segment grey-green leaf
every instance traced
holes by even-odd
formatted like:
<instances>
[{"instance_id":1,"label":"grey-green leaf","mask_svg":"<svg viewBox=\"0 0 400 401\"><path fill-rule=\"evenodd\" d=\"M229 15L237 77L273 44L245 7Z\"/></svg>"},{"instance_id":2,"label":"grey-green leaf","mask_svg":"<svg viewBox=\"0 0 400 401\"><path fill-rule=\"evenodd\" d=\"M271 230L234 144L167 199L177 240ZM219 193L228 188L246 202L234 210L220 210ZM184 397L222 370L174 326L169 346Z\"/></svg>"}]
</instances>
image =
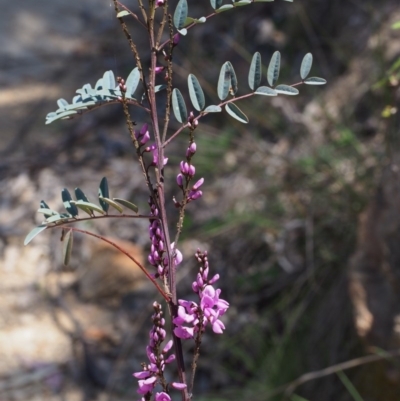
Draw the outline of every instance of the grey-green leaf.
<instances>
[{"instance_id":1,"label":"grey-green leaf","mask_svg":"<svg viewBox=\"0 0 400 401\"><path fill-rule=\"evenodd\" d=\"M121 213L123 212L123 208L120 206L115 202L112 199L101 197L98 198L105 202L109 204L109 205L113 207Z\"/></svg>"},{"instance_id":2,"label":"grey-green leaf","mask_svg":"<svg viewBox=\"0 0 400 401\"><path fill-rule=\"evenodd\" d=\"M317 77L311 77L304 80L304 83L308 85L324 85L328 82L325 79Z\"/></svg>"},{"instance_id":3,"label":"grey-green leaf","mask_svg":"<svg viewBox=\"0 0 400 401\"><path fill-rule=\"evenodd\" d=\"M229 62L227 62L228 67L230 72L230 81L231 79L230 85L230 89L229 87L230 93L231 95L235 95L238 89L238 84L236 74L234 70L233 65Z\"/></svg>"},{"instance_id":4,"label":"grey-green leaf","mask_svg":"<svg viewBox=\"0 0 400 401\"><path fill-rule=\"evenodd\" d=\"M256 89L255 94L267 96L277 96L277 91L269 87L265 86L262 86Z\"/></svg>"},{"instance_id":5,"label":"grey-green leaf","mask_svg":"<svg viewBox=\"0 0 400 401\"><path fill-rule=\"evenodd\" d=\"M281 84L283 85L278 85L275 89L275 90L278 94L291 95L298 95L299 93L299 92L296 88L286 85L285 85Z\"/></svg>"},{"instance_id":6,"label":"grey-green leaf","mask_svg":"<svg viewBox=\"0 0 400 401\"><path fill-rule=\"evenodd\" d=\"M44 200L41 200L40 203L40 208L45 209L50 209L50 208Z\"/></svg>"},{"instance_id":7,"label":"grey-green leaf","mask_svg":"<svg viewBox=\"0 0 400 401\"><path fill-rule=\"evenodd\" d=\"M222 110L222 108L220 106L216 105L211 105L207 107L204 111L206 113L210 113L221 112Z\"/></svg>"},{"instance_id":8,"label":"grey-green leaf","mask_svg":"<svg viewBox=\"0 0 400 401\"><path fill-rule=\"evenodd\" d=\"M124 11L120 11L116 16L118 18L119 18L126 16L131 14L126 10L122 10Z\"/></svg>"},{"instance_id":9,"label":"grey-green leaf","mask_svg":"<svg viewBox=\"0 0 400 401\"><path fill-rule=\"evenodd\" d=\"M63 263L66 267L68 265L70 260L73 244L73 234L71 229L70 229L66 231L66 232L63 239Z\"/></svg>"},{"instance_id":10,"label":"grey-green leaf","mask_svg":"<svg viewBox=\"0 0 400 401\"><path fill-rule=\"evenodd\" d=\"M29 232L24 241L24 245L26 245L35 237L47 228L47 225L43 224L41 225L36 227Z\"/></svg>"},{"instance_id":11,"label":"grey-green leaf","mask_svg":"<svg viewBox=\"0 0 400 401\"><path fill-rule=\"evenodd\" d=\"M60 110L65 110L65 109L68 105L69 104L65 99L61 98L57 100L57 104Z\"/></svg>"},{"instance_id":12,"label":"grey-green leaf","mask_svg":"<svg viewBox=\"0 0 400 401\"><path fill-rule=\"evenodd\" d=\"M279 77L280 67L280 61L281 57L279 51L275 51L271 58L271 60L269 64L267 75L268 82L271 86L275 86Z\"/></svg>"},{"instance_id":13,"label":"grey-green leaf","mask_svg":"<svg viewBox=\"0 0 400 401\"><path fill-rule=\"evenodd\" d=\"M103 76L103 89L114 89L116 84L114 73L110 70L108 71L106 71Z\"/></svg>"},{"instance_id":14,"label":"grey-green leaf","mask_svg":"<svg viewBox=\"0 0 400 401\"><path fill-rule=\"evenodd\" d=\"M179 89L175 88L172 92L172 108L175 116L178 121L178 122L183 123L187 121L187 111L184 99Z\"/></svg>"},{"instance_id":15,"label":"grey-green leaf","mask_svg":"<svg viewBox=\"0 0 400 401\"><path fill-rule=\"evenodd\" d=\"M78 211L77 207L73 204L71 203L72 199L72 198L69 192L66 188L64 188L61 193L63 204L68 213L74 217L78 215Z\"/></svg>"},{"instance_id":16,"label":"grey-green leaf","mask_svg":"<svg viewBox=\"0 0 400 401\"><path fill-rule=\"evenodd\" d=\"M126 90L126 94L128 97L132 97L138 86L140 79L140 73L137 67L135 67L130 73L126 80L125 84L127 89Z\"/></svg>"},{"instance_id":17,"label":"grey-green leaf","mask_svg":"<svg viewBox=\"0 0 400 401\"><path fill-rule=\"evenodd\" d=\"M248 78L249 87L253 90L260 84L261 80L261 56L259 52L256 52L253 56L252 61L250 67Z\"/></svg>"},{"instance_id":18,"label":"grey-green leaf","mask_svg":"<svg viewBox=\"0 0 400 401\"><path fill-rule=\"evenodd\" d=\"M105 212L104 210L95 204L81 200L79 200L75 202L75 205L85 211L88 209L91 211L95 211L101 214L104 214Z\"/></svg>"},{"instance_id":19,"label":"grey-green leaf","mask_svg":"<svg viewBox=\"0 0 400 401\"><path fill-rule=\"evenodd\" d=\"M100 199L101 197L105 198L109 198L109 191L107 179L106 177L103 177L100 184L98 192L99 198L99 202L102 209L106 212L107 212L109 208L109 204Z\"/></svg>"},{"instance_id":20,"label":"grey-green leaf","mask_svg":"<svg viewBox=\"0 0 400 401\"><path fill-rule=\"evenodd\" d=\"M193 105L196 110L201 111L205 106L205 100L204 93L198 80L195 75L191 74L189 74L188 79L188 85L190 98Z\"/></svg>"},{"instance_id":21,"label":"grey-green leaf","mask_svg":"<svg viewBox=\"0 0 400 401\"><path fill-rule=\"evenodd\" d=\"M219 95L220 100L223 100L228 96L231 84L231 75L230 64L229 62L225 62L222 66L220 72L217 89L218 97Z\"/></svg>"},{"instance_id":22,"label":"grey-green leaf","mask_svg":"<svg viewBox=\"0 0 400 401\"><path fill-rule=\"evenodd\" d=\"M185 23L188 13L188 7L187 0L179 0L177 7L176 7L173 19L174 25L177 29L181 29L184 27Z\"/></svg>"},{"instance_id":23,"label":"grey-green leaf","mask_svg":"<svg viewBox=\"0 0 400 401\"><path fill-rule=\"evenodd\" d=\"M57 214L52 216L51 216L46 219L46 223L48 224L50 223L54 223L62 221L67 221L73 216L61 214Z\"/></svg>"},{"instance_id":24,"label":"grey-green leaf","mask_svg":"<svg viewBox=\"0 0 400 401\"><path fill-rule=\"evenodd\" d=\"M219 8L222 5L223 1L224 0L210 0L211 6L215 9Z\"/></svg>"},{"instance_id":25,"label":"grey-green leaf","mask_svg":"<svg viewBox=\"0 0 400 401\"><path fill-rule=\"evenodd\" d=\"M233 103L229 103L225 105L225 109L229 115L230 115L237 120L243 123L248 123L249 121L248 117L240 110L238 106L237 106Z\"/></svg>"},{"instance_id":26,"label":"grey-green leaf","mask_svg":"<svg viewBox=\"0 0 400 401\"><path fill-rule=\"evenodd\" d=\"M250 0L241 0L239 1L234 3L235 7L244 6L252 3L252 1Z\"/></svg>"},{"instance_id":27,"label":"grey-green leaf","mask_svg":"<svg viewBox=\"0 0 400 401\"><path fill-rule=\"evenodd\" d=\"M126 200L118 198L113 198L114 201L119 203L127 208L132 210L136 213L138 213L138 207L134 204Z\"/></svg>"},{"instance_id":28,"label":"grey-green leaf","mask_svg":"<svg viewBox=\"0 0 400 401\"><path fill-rule=\"evenodd\" d=\"M223 5L214 11L216 11L216 13L219 13L227 11L230 9L232 9L234 6L231 4L225 4L227 5Z\"/></svg>"},{"instance_id":29,"label":"grey-green leaf","mask_svg":"<svg viewBox=\"0 0 400 401\"><path fill-rule=\"evenodd\" d=\"M307 53L304 57L301 64L300 73L302 80L306 79L310 72L312 65L313 61L313 57L311 53Z\"/></svg>"},{"instance_id":30,"label":"grey-green leaf","mask_svg":"<svg viewBox=\"0 0 400 401\"><path fill-rule=\"evenodd\" d=\"M163 90L167 88L167 85L163 84L159 85L156 85L154 88L154 92L156 93Z\"/></svg>"},{"instance_id":31,"label":"grey-green leaf","mask_svg":"<svg viewBox=\"0 0 400 401\"><path fill-rule=\"evenodd\" d=\"M59 213L55 211L48 208L40 208L36 211L39 213L41 213L45 215L45 216L49 216L58 215Z\"/></svg>"},{"instance_id":32,"label":"grey-green leaf","mask_svg":"<svg viewBox=\"0 0 400 401\"><path fill-rule=\"evenodd\" d=\"M89 202L88 198L86 196L84 193L81 189L77 187L76 189L75 187L75 195L77 200L81 200L85 202Z\"/></svg>"}]
</instances>

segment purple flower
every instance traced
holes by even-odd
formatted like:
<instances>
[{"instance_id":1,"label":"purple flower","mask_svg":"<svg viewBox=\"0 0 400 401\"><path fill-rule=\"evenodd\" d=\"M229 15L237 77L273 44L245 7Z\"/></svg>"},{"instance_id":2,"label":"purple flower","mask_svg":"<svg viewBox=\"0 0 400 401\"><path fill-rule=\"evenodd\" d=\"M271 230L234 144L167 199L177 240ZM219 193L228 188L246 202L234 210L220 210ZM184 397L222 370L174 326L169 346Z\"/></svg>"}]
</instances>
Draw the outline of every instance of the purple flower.
<instances>
[{"instance_id":1,"label":"purple flower","mask_svg":"<svg viewBox=\"0 0 400 401\"><path fill-rule=\"evenodd\" d=\"M196 333L204 331L205 327L208 323L212 326L212 330L216 333L221 334L226 327L219 318L226 312L229 306L228 302L220 298L221 290L213 288L213 284L219 279L219 275L214 275L212 279L208 280L209 269L207 253L198 251L196 255L197 260L201 263L200 269L195 282L192 283L192 289L199 297L199 305L192 301L180 300L177 312L177 316L172 321L176 325L174 332L177 337L184 339L193 338Z\"/></svg>"},{"instance_id":2,"label":"purple flower","mask_svg":"<svg viewBox=\"0 0 400 401\"><path fill-rule=\"evenodd\" d=\"M160 392L162 393L156 393L155 400L156 401L171 401L171 400L170 396L166 393L164 392Z\"/></svg>"},{"instance_id":3,"label":"purple flower","mask_svg":"<svg viewBox=\"0 0 400 401\"><path fill-rule=\"evenodd\" d=\"M156 145L152 145L151 147L150 145L150 150L148 151L151 151L153 155L153 159L152 164L154 166L158 166L158 155L159 153L157 148ZM169 159L164 157L162 167L163 167L167 164L168 160Z\"/></svg>"},{"instance_id":4,"label":"purple flower","mask_svg":"<svg viewBox=\"0 0 400 401\"><path fill-rule=\"evenodd\" d=\"M181 390L185 389L186 387L187 389L187 385L183 383L180 383L174 382L170 384L172 385L171 386L176 389Z\"/></svg>"},{"instance_id":5,"label":"purple flower","mask_svg":"<svg viewBox=\"0 0 400 401\"><path fill-rule=\"evenodd\" d=\"M163 373L166 365L176 359L174 354L167 356L167 353L171 350L172 344L171 340L166 343L164 347L161 346L166 336L166 332L164 328L165 322L161 308L161 305L156 302L153 305L154 309L154 313L152 317L153 322L153 326L149 334L149 344L146 348L146 351L149 362L148 364L143 364L143 370L133 374L138 380L138 393L146 396L146 400L149 393L151 394L158 382L163 383L164 378Z\"/></svg>"}]
</instances>

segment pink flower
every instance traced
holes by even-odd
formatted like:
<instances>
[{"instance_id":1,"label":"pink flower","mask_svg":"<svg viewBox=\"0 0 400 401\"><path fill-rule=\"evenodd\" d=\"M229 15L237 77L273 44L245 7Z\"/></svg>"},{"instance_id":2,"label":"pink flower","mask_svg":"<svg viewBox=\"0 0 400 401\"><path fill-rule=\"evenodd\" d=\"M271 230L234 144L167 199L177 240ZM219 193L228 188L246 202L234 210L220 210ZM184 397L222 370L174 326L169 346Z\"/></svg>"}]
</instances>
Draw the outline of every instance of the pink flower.
<instances>
[{"instance_id":1,"label":"pink flower","mask_svg":"<svg viewBox=\"0 0 400 401\"><path fill-rule=\"evenodd\" d=\"M160 392L162 393L156 393L155 400L156 401L171 401L171 400L170 396L166 393L164 392Z\"/></svg>"}]
</instances>

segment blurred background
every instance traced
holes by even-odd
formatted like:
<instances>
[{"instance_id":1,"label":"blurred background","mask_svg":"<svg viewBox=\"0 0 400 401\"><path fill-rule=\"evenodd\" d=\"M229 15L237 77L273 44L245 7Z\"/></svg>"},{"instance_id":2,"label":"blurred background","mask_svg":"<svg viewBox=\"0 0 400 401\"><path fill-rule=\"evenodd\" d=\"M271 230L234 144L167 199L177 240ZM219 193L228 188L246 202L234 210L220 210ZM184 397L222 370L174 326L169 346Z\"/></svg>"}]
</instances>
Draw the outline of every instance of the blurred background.
<instances>
[{"instance_id":1,"label":"blurred background","mask_svg":"<svg viewBox=\"0 0 400 401\"><path fill-rule=\"evenodd\" d=\"M221 64L231 60L239 80L239 95L248 92L247 76L252 54L259 50L265 67L275 49L282 53L281 83L298 83L301 60L308 51L315 55L311 76L323 76L329 83L324 87L301 86L299 97L254 97L238 104L251 121L245 126L223 113L205 118L196 131L198 150L194 159L198 177L205 177L204 197L190 205L180 246L185 258L179 270L180 297L186 297L197 268L192 256L198 247L208 250L212 270L219 273L223 297L231 303L224 336L206 334L199 364L195 393L197 400L388 401L400 399L400 366L395 356L400 344L400 119L399 115L400 45L400 9L398 0L344 0L337 2L322 0L297 0L293 3L276 0L230 11L192 29L188 36L182 38L175 52L176 83L188 101L186 83L188 72L198 76L210 105L216 102L216 85ZM0 400L129 400L137 398L136 381L131 375L146 360L145 349L155 291L129 261L108 247L89 238L76 236L71 265L63 267L59 231L45 231L24 248L23 238L40 219L36 211L42 198L54 209L62 211L60 189L80 187L94 200L101 177L108 177L111 196L130 199L145 213L148 201L120 107L113 104L71 120L44 125L46 113L55 110L57 98L73 99L75 90L100 78L105 70L112 69L116 76L126 77L135 64L109 1L22 0L17 2L0 0L0 301ZM81 228L115 238L136 257L146 261L149 244L147 222L122 220L81 223ZM178 194L174 179L188 142L184 135L172 146L166 173L170 184L167 200ZM209 1L189 2L189 16L198 17L212 13ZM139 49L146 49L146 35L140 26L126 19ZM328 372L323 369L352 359L352 369L339 365ZM133 118L143 124L145 116L132 108ZM127 0L126 5L136 12L136 1ZM170 200L170 214L177 213ZM300 377L291 387L284 385Z\"/></svg>"}]
</instances>

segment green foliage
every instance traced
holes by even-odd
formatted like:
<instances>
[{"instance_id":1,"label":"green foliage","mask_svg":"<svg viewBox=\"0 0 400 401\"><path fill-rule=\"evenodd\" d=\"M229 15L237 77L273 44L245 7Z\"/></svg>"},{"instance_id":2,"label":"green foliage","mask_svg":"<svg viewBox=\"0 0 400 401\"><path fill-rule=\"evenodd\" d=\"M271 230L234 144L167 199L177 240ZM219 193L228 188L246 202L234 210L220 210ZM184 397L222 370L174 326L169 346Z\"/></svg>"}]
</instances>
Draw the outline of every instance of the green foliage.
<instances>
[{"instance_id":1,"label":"green foliage","mask_svg":"<svg viewBox=\"0 0 400 401\"><path fill-rule=\"evenodd\" d=\"M281 56L279 51L275 51L271 58L268 68L267 76L268 82L270 86L275 86L279 77Z\"/></svg>"},{"instance_id":2,"label":"green foliage","mask_svg":"<svg viewBox=\"0 0 400 401\"><path fill-rule=\"evenodd\" d=\"M250 67L248 78L248 82L251 89L253 90L260 84L261 80L262 73L261 68L261 56L259 52L255 52L257 53L254 53Z\"/></svg>"},{"instance_id":3,"label":"green foliage","mask_svg":"<svg viewBox=\"0 0 400 401\"><path fill-rule=\"evenodd\" d=\"M230 116L243 123L248 123L249 121L248 117L242 112L236 104L232 103L228 103L227 105L226 103L225 109Z\"/></svg>"},{"instance_id":4,"label":"green foliage","mask_svg":"<svg viewBox=\"0 0 400 401\"><path fill-rule=\"evenodd\" d=\"M100 185L98 191L99 201L100 205L103 210L103 211L107 212L109 208L109 204L101 199L102 198L109 198L109 193L108 182L106 177L103 177L100 183Z\"/></svg>"},{"instance_id":5,"label":"green foliage","mask_svg":"<svg viewBox=\"0 0 400 401\"><path fill-rule=\"evenodd\" d=\"M205 100L204 93L198 80L193 74L189 74L188 79L189 94L190 96L191 101L195 109L199 111L203 110L205 106Z\"/></svg>"},{"instance_id":6,"label":"green foliage","mask_svg":"<svg viewBox=\"0 0 400 401\"><path fill-rule=\"evenodd\" d=\"M187 111L186 107L185 102L181 93L178 88L174 88L172 92L172 109L176 119L181 123L185 123L187 119Z\"/></svg>"}]
</instances>

